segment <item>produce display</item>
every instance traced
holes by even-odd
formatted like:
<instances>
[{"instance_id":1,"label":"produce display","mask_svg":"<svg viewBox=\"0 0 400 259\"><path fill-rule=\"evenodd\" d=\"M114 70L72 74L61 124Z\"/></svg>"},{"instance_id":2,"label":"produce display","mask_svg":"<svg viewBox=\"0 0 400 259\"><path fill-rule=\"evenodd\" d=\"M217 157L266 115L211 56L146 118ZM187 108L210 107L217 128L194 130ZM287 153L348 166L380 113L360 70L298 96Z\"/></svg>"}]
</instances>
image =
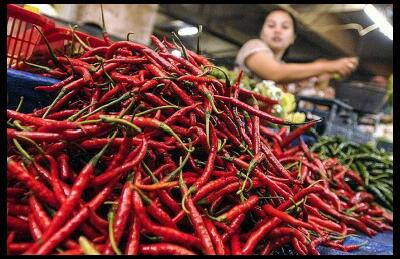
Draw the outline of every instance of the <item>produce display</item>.
<instances>
[{"instance_id":1,"label":"produce display","mask_svg":"<svg viewBox=\"0 0 400 259\"><path fill-rule=\"evenodd\" d=\"M227 76L221 81L209 73L216 68L204 57L178 44L173 44L166 38L151 37L155 49L130 41L111 42L104 32L104 46L93 48L85 45L83 52L58 53L29 63L45 67L46 73L63 80L51 86L37 86L35 90L53 93L57 95L48 107L40 107L27 114L7 109L7 254L125 254L129 255L142 254L158 255L175 254L272 254L287 246L299 255L318 254L317 246L322 245L345 251L357 250L363 244L343 245L344 238L359 232L372 236L379 232L392 229L392 214L374 203L375 197L364 191L352 188L345 178L349 177L357 185L364 186L364 180L338 158L328 158L312 150L300 139L300 145L290 145L319 121L309 121L299 124L259 109L261 105L272 108L278 101L240 87L242 72L232 83ZM291 125L276 131L269 129L270 125ZM182 50L183 58L170 54L173 49ZM370 171L369 187L377 180ZM251 104L243 102L242 98L251 98Z\"/></svg>"},{"instance_id":2,"label":"produce display","mask_svg":"<svg viewBox=\"0 0 400 259\"><path fill-rule=\"evenodd\" d=\"M363 183L358 183L349 178L348 181L353 190L370 192L374 196L374 200L391 211L393 210L393 159L391 158L389 153L384 150L379 150L371 144L359 144L346 140L339 136L333 137L324 136L320 137L318 142L313 145L310 150L318 154L321 159L327 159L332 158L339 161L343 165L349 168L361 178Z\"/></svg>"}]
</instances>

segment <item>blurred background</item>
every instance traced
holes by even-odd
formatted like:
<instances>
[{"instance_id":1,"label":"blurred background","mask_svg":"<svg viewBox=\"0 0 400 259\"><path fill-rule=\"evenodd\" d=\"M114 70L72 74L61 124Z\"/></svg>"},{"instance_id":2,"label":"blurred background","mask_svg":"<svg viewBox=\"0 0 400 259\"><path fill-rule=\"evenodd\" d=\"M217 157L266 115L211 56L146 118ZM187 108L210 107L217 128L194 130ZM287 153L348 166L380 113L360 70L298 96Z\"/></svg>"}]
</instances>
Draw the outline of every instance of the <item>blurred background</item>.
<instances>
[{"instance_id":1,"label":"blurred background","mask_svg":"<svg viewBox=\"0 0 400 259\"><path fill-rule=\"evenodd\" d=\"M232 68L236 54L241 46L248 40L258 36L266 15L272 8L279 7L289 10L295 17L299 25L298 35L294 45L290 50L286 58L286 62L308 62L321 58L334 58L353 55L360 57L360 65L357 71L352 75L352 79L361 80L369 80L376 76L374 80L378 81L392 73L393 67L393 29L389 27L393 22L393 4L387 4L239 4L126 4L103 4L104 14L107 31L116 39L126 39L127 32L132 32L130 39L149 45L149 35L164 36L170 37L172 31L177 32L186 47L192 49L197 48L198 25L202 25L201 42L202 54L213 60L215 64ZM102 27L100 5L96 4L55 4L51 5L37 4L31 4L30 6L44 14L56 19L61 25L78 24L81 31L90 33L95 36L100 35Z\"/></svg>"}]
</instances>

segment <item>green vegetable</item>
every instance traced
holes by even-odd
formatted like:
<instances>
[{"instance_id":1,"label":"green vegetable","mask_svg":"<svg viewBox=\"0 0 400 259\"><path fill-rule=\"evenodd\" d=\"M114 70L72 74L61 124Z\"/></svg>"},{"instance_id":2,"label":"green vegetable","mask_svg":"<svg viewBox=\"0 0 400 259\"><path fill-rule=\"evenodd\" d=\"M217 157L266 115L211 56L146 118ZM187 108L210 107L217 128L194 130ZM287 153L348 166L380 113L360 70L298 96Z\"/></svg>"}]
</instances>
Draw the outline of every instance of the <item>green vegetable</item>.
<instances>
[{"instance_id":1,"label":"green vegetable","mask_svg":"<svg viewBox=\"0 0 400 259\"><path fill-rule=\"evenodd\" d=\"M347 140L341 136L321 136L318 140L310 149L313 152L318 153L321 158L337 158L341 164L346 165L356 173L360 175L366 186L359 186L348 179L350 186L356 191L365 190L373 195L376 201L386 208L392 211L393 203L393 159L391 158L392 154L379 149L374 145L370 143L366 144L358 144Z\"/></svg>"}]
</instances>

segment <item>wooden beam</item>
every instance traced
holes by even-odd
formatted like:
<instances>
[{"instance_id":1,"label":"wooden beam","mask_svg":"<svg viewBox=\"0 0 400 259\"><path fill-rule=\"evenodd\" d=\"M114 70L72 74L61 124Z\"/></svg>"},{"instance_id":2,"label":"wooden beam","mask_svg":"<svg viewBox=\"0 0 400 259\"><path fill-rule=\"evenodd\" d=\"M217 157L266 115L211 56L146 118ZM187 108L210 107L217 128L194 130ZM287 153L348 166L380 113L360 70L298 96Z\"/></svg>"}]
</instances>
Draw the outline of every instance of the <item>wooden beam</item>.
<instances>
[{"instance_id":1,"label":"wooden beam","mask_svg":"<svg viewBox=\"0 0 400 259\"><path fill-rule=\"evenodd\" d=\"M293 4L295 5L290 5L299 12L304 13L309 12L321 14L328 13L339 13L356 12L363 11L364 7L365 8L366 4L310 4L312 5L306 4Z\"/></svg>"}]
</instances>

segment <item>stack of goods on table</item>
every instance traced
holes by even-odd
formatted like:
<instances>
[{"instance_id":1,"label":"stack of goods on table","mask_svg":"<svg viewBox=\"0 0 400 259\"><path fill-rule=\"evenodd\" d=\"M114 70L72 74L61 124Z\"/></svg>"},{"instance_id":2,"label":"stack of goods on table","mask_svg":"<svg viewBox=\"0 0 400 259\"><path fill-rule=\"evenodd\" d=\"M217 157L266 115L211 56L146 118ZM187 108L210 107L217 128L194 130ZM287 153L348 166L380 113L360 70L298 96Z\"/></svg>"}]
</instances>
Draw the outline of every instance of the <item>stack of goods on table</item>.
<instances>
[{"instance_id":1,"label":"stack of goods on table","mask_svg":"<svg viewBox=\"0 0 400 259\"><path fill-rule=\"evenodd\" d=\"M289 247L298 254L319 254L317 247L321 245L347 251L358 249L360 245L343 245L344 238L359 232L372 236L379 232L392 229L392 214L376 204L371 196L351 188L346 178L358 185L364 185L364 180L336 158L323 159L302 141L296 146L289 145L318 122L310 121L297 125L258 109L259 105L273 105L278 102L252 92L252 106L241 101L238 97L250 94L239 87L241 73L233 85L229 80L219 80L209 74L213 67L206 58L177 44L151 36L155 49L130 41L112 42L106 37L104 46L93 48L85 45L84 51L69 56L57 53L29 63L47 67L47 73L62 80L52 86L37 86L36 90L57 94L49 106L38 108L27 114L7 109L7 254L272 254L282 247ZM268 121L270 125L291 125L276 132L261 124L259 120ZM173 49L182 50L183 58L170 54Z\"/></svg>"}]
</instances>

